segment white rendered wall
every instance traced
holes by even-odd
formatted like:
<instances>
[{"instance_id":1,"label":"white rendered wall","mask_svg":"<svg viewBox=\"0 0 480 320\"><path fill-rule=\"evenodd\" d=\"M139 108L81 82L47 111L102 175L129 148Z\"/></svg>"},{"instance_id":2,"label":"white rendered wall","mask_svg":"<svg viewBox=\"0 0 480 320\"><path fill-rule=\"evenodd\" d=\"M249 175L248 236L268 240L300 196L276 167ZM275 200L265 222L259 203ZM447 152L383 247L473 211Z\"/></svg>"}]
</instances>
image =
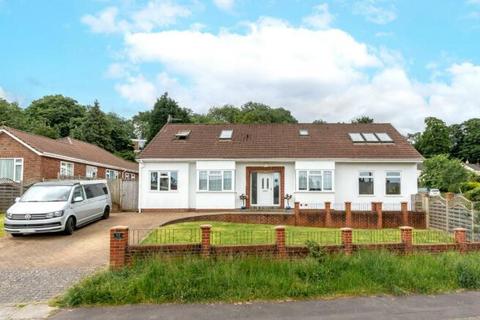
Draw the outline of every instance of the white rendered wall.
<instances>
[{"instance_id":1,"label":"white rendered wall","mask_svg":"<svg viewBox=\"0 0 480 320\"><path fill-rule=\"evenodd\" d=\"M368 203L374 201L379 201L390 204L394 203L398 204L403 201L410 201L411 195L417 193L417 167L415 163L340 163L336 162L336 167L335 182L336 188L335 203L341 203L348 201L355 203ZM400 171L401 175L401 195L385 195L385 180L387 171ZM359 195L358 186L359 171L369 171L373 172L374 178L374 195Z\"/></svg>"},{"instance_id":2,"label":"white rendered wall","mask_svg":"<svg viewBox=\"0 0 480 320\"><path fill-rule=\"evenodd\" d=\"M139 196L140 200L140 209L163 209L178 208L185 209L189 208L189 188L190 184L189 169L189 163L185 162L160 162L156 163L143 163L140 167L141 183L139 187L140 192ZM150 171L161 171L163 170L168 171L178 171L178 190L166 191L156 191L150 190Z\"/></svg>"}]
</instances>

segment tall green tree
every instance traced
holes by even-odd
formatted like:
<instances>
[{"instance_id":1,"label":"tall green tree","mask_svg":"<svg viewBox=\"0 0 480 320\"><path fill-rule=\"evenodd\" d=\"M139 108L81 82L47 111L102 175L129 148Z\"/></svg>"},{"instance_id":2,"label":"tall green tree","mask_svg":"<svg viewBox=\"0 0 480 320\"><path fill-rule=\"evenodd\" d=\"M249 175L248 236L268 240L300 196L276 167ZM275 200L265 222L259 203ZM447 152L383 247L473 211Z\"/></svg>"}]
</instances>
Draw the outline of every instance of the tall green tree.
<instances>
[{"instance_id":1,"label":"tall green tree","mask_svg":"<svg viewBox=\"0 0 480 320\"><path fill-rule=\"evenodd\" d=\"M29 122L25 113L23 109L19 107L19 105L15 102L11 103L5 100L0 98L0 125L5 125L14 128L22 130L29 130Z\"/></svg>"},{"instance_id":2,"label":"tall green tree","mask_svg":"<svg viewBox=\"0 0 480 320\"><path fill-rule=\"evenodd\" d=\"M147 137L148 135L150 121L151 115L152 112L150 110L146 111L138 112L136 115L132 117L132 122L134 127L134 131L136 138L140 138L143 139Z\"/></svg>"},{"instance_id":3,"label":"tall green tree","mask_svg":"<svg viewBox=\"0 0 480 320\"><path fill-rule=\"evenodd\" d=\"M353 124L366 124L373 123L374 121L374 119L365 115L354 119L350 122Z\"/></svg>"},{"instance_id":4,"label":"tall green tree","mask_svg":"<svg viewBox=\"0 0 480 320\"><path fill-rule=\"evenodd\" d=\"M452 144L450 138L450 131L448 126L441 120L434 117L429 117L425 119L425 123L426 127L423 133L419 136L417 142L416 140L415 146L420 153L426 157L430 157L441 154L449 154Z\"/></svg>"},{"instance_id":5,"label":"tall green tree","mask_svg":"<svg viewBox=\"0 0 480 320\"><path fill-rule=\"evenodd\" d=\"M109 126L111 130L110 133L110 137L114 152L116 154L126 159L130 160L134 160L135 156L133 146L131 139L135 138L134 131L134 126L132 120L127 120L121 117L114 113L108 113L106 117Z\"/></svg>"},{"instance_id":6,"label":"tall green tree","mask_svg":"<svg viewBox=\"0 0 480 320\"><path fill-rule=\"evenodd\" d=\"M241 107L241 112L236 119L237 119L237 123L253 124L256 123L297 123L298 121L291 115L290 111L283 108L273 108L267 105L259 103L253 102L248 102Z\"/></svg>"},{"instance_id":7,"label":"tall green tree","mask_svg":"<svg viewBox=\"0 0 480 320\"><path fill-rule=\"evenodd\" d=\"M114 152L115 148L111 138L112 127L110 122L105 113L100 108L99 102L95 99L94 105L88 108L88 110L80 126L72 130L73 137L96 145L110 152Z\"/></svg>"},{"instance_id":8,"label":"tall green tree","mask_svg":"<svg viewBox=\"0 0 480 320\"><path fill-rule=\"evenodd\" d=\"M318 120L315 120L311 123L316 124L326 124L327 122L327 121L320 119L316 119Z\"/></svg>"},{"instance_id":9,"label":"tall green tree","mask_svg":"<svg viewBox=\"0 0 480 320\"><path fill-rule=\"evenodd\" d=\"M211 122L216 123L236 123L238 122L238 118L241 114L241 110L233 105L228 105L228 104L221 107L214 107L210 108L207 114L207 116L210 120Z\"/></svg>"},{"instance_id":10,"label":"tall green tree","mask_svg":"<svg viewBox=\"0 0 480 320\"><path fill-rule=\"evenodd\" d=\"M458 157L466 161L467 160L471 163L478 163L480 160L480 118L474 118L466 121L461 124L461 129L457 131L461 138L460 141L455 141L457 146L458 152Z\"/></svg>"},{"instance_id":11,"label":"tall green tree","mask_svg":"<svg viewBox=\"0 0 480 320\"><path fill-rule=\"evenodd\" d=\"M171 99L168 95L168 93L164 93L160 98L158 98L152 110L149 125L147 140L150 141L167 122L169 116L173 117L176 122L182 122L186 123L191 122L190 117L191 111L185 108L181 108L175 100Z\"/></svg>"},{"instance_id":12,"label":"tall green tree","mask_svg":"<svg viewBox=\"0 0 480 320\"><path fill-rule=\"evenodd\" d=\"M63 137L69 136L71 131L75 126L74 124L76 120L85 116L86 108L78 103L77 101L71 98L60 95L49 95L33 101L25 110L28 117L33 120L52 128L58 132L58 136Z\"/></svg>"},{"instance_id":13,"label":"tall green tree","mask_svg":"<svg viewBox=\"0 0 480 320\"><path fill-rule=\"evenodd\" d=\"M431 188L437 188L442 191L459 192L462 184L468 180L469 174L458 159L450 159L448 155L440 154L442 155L437 155L425 160L423 163L423 169L420 178L420 185Z\"/></svg>"}]
</instances>

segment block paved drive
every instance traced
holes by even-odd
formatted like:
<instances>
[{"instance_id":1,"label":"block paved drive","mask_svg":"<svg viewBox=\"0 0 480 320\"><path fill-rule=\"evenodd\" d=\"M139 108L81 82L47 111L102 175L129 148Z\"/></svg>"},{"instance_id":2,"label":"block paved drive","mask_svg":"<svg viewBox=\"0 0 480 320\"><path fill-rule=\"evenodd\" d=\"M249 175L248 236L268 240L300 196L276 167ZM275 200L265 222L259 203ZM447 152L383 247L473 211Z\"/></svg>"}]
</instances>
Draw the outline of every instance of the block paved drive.
<instances>
[{"instance_id":1,"label":"block paved drive","mask_svg":"<svg viewBox=\"0 0 480 320\"><path fill-rule=\"evenodd\" d=\"M75 282L98 269L106 267L109 257L109 228L118 225L124 225L134 228L152 228L170 220L196 214L194 213L113 213L108 220L101 220L77 230L71 237L59 234L50 234L34 235L15 238L8 235L0 239L0 303L20 303L47 300L61 293Z\"/></svg>"}]
</instances>

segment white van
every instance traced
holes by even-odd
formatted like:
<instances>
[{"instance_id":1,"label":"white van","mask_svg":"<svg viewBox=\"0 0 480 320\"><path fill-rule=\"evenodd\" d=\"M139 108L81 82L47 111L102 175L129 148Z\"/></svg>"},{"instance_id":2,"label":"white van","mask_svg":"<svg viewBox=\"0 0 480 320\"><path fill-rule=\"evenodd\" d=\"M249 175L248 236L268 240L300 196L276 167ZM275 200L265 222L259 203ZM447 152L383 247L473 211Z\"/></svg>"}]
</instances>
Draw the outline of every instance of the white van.
<instances>
[{"instance_id":1,"label":"white van","mask_svg":"<svg viewBox=\"0 0 480 320\"><path fill-rule=\"evenodd\" d=\"M72 234L75 228L89 223L95 220L108 218L112 206L110 194L106 180L90 180L88 181L65 181L45 182L37 183L30 187L26 193L20 198L7 210L4 225L5 231L14 236L31 233L54 232L62 231L68 235Z\"/></svg>"}]
</instances>

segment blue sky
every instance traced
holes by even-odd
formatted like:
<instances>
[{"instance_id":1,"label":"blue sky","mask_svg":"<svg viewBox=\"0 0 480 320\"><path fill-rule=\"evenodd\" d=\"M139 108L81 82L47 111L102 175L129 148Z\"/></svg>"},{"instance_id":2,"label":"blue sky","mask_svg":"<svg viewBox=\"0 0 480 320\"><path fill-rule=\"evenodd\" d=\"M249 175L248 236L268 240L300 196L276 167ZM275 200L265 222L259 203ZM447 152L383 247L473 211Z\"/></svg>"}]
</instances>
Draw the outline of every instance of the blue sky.
<instances>
[{"instance_id":1,"label":"blue sky","mask_svg":"<svg viewBox=\"0 0 480 320\"><path fill-rule=\"evenodd\" d=\"M197 112L205 112L210 106L231 103L238 105L253 100L287 108L301 121L320 119L331 121L347 121L356 116L367 114L380 121L392 122L404 132L421 129L423 116L439 116L451 124L478 115L480 110L480 96L476 92L480 86L480 0L404 1L371 0L285 1L214 0L210 1L150 0L141 1L75 0L16 1L0 0L0 36L2 43L0 54L0 95L23 106L44 95L58 93L70 96L87 105L97 98L105 110L114 111L126 117L150 108L156 97L166 91L183 105Z\"/></svg>"}]
</instances>

